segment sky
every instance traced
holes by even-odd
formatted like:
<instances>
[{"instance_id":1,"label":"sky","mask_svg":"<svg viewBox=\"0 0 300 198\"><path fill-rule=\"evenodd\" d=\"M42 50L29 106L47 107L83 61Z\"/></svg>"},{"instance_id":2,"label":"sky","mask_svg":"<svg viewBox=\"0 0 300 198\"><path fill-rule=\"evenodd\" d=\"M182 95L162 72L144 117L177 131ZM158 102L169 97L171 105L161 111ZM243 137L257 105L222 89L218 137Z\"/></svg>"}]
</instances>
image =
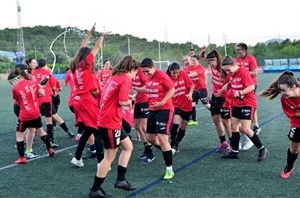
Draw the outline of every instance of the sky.
<instances>
[{"instance_id":1,"label":"sky","mask_svg":"<svg viewBox=\"0 0 300 198\"><path fill-rule=\"evenodd\" d=\"M110 30L114 34L126 35L127 34L141 38L145 38L149 41L156 40L164 42L177 43L183 43L190 42L200 46L212 43L219 45L224 45L224 43L231 43L244 42L250 45L254 45L258 42L264 42L270 39L277 38L285 39L287 38L300 40L300 0L279 0L275 1L257 0L214 0L210 1L194 0L187 1L177 0L154 0L150 1L138 0L110 0L106 1L94 0L88 0L84 1L76 0L18 0L21 8L22 27L33 27L38 25L47 26L76 27L82 29L90 29L95 22L96 24L96 31ZM0 0L0 29L11 28L18 28L17 5L16 0Z\"/></svg>"}]
</instances>

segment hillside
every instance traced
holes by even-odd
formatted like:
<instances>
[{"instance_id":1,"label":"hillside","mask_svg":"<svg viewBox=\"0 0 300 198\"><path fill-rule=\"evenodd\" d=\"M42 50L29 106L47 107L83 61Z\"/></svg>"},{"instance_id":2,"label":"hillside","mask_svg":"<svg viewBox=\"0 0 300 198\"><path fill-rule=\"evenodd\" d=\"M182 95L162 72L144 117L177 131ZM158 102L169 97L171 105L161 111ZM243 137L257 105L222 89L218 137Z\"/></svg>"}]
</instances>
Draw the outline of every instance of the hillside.
<instances>
[{"instance_id":1,"label":"hillside","mask_svg":"<svg viewBox=\"0 0 300 198\"><path fill-rule=\"evenodd\" d=\"M87 32L87 30L80 30L71 27L65 28L58 26L51 27L47 26L36 26L32 28L26 27L23 28L26 54L26 57L33 57L37 59L42 58L46 58L49 62L53 61L53 56L49 48L52 42L57 38L52 49L55 52L58 66L65 65L69 63L70 57L74 56L79 47L82 40ZM182 63L182 56L188 53L191 45L190 41L183 44L174 44L166 42L161 42L159 46L158 40L148 41L144 38L140 38L129 35L112 34L106 37L103 49L103 59L107 59L111 60L112 64L116 64L119 59L130 52L130 54L139 60L148 57L158 61L160 56L160 60L167 60L171 62L175 61L181 63ZM298 40L291 41L287 39L280 43L272 42L267 44L263 43L258 43L254 46L249 46L248 52L256 57L259 65L264 65L264 59L283 58L293 58L300 56L300 41ZM16 51L17 33L17 29L5 29L0 31L0 50L5 51ZM235 43L230 43L226 45L227 49L227 54L235 57ZM224 50L223 46L217 46L214 44L210 44L210 50L215 49L219 50L220 53L224 55ZM99 32L95 32L88 46L93 46L94 43L99 36ZM200 53L200 46L193 44L193 47L196 53ZM0 64L6 61L0 57ZM99 60L100 55L96 58Z\"/></svg>"}]
</instances>

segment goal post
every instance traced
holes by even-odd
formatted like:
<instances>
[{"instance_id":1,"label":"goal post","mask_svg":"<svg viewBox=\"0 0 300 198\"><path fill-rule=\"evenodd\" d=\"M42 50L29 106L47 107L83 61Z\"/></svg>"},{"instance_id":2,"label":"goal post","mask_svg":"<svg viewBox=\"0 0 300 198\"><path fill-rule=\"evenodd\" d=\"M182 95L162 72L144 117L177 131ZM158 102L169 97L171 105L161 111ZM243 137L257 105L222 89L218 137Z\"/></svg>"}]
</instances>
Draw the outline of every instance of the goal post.
<instances>
[{"instance_id":1,"label":"goal post","mask_svg":"<svg viewBox=\"0 0 300 198\"><path fill-rule=\"evenodd\" d=\"M158 68L163 71L166 71L167 70L170 63L169 61L154 61L154 63L157 67Z\"/></svg>"}]
</instances>

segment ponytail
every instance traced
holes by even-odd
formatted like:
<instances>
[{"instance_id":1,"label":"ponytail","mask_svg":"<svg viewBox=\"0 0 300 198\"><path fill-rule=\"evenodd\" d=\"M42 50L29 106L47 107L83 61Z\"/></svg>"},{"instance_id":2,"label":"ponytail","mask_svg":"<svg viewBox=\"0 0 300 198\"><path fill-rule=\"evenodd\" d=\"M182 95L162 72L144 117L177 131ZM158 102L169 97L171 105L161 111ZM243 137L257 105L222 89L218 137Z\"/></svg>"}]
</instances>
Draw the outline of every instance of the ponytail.
<instances>
[{"instance_id":1,"label":"ponytail","mask_svg":"<svg viewBox=\"0 0 300 198\"><path fill-rule=\"evenodd\" d=\"M285 84L289 87L298 86L297 80L294 76L294 73L291 71L287 71L289 70L285 71L275 80L275 81L271 83L271 85L265 89L260 93L260 96L263 97L267 98L270 100L274 99L275 98L280 94L280 90L279 85Z\"/></svg>"}]
</instances>

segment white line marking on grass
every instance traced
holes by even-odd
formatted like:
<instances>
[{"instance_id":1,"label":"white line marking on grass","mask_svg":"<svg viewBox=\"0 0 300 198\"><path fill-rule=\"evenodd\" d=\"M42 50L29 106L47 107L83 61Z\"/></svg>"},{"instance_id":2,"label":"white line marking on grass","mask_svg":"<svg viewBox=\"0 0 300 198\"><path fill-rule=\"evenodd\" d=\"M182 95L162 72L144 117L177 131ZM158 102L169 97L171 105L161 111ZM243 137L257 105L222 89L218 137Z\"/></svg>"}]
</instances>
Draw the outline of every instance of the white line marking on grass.
<instances>
[{"instance_id":1,"label":"white line marking on grass","mask_svg":"<svg viewBox=\"0 0 300 198\"><path fill-rule=\"evenodd\" d=\"M77 146L77 144L69 147L67 147L59 150L55 150L55 154L68 150L72 148L78 147ZM5 166L0 168L0 171L16 166L19 166L23 164L10 164L12 165ZM36 161L34 160L40 159L45 157L49 157L49 155L47 154L43 155L42 155L36 158L31 159L27 160L27 162Z\"/></svg>"},{"instance_id":2,"label":"white line marking on grass","mask_svg":"<svg viewBox=\"0 0 300 198\"><path fill-rule=\"evenodd\" d=\"M55 150L55 154L71 149L77 147L77 144L69 147L67 147L59 150ZM19 166L21 164L11 164L0 168L0 171L10 168L11 168L15 166ZM37 160L42 158L50 156L47 154L43 155L42 155L36 158L30 159L26 161L29 162ZM207 109L204 107L199 107L201 108L197 108L196 111L204 109ZM134 129L133 127L132 129Z\"/></svg>"}]
</instances>

